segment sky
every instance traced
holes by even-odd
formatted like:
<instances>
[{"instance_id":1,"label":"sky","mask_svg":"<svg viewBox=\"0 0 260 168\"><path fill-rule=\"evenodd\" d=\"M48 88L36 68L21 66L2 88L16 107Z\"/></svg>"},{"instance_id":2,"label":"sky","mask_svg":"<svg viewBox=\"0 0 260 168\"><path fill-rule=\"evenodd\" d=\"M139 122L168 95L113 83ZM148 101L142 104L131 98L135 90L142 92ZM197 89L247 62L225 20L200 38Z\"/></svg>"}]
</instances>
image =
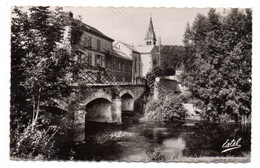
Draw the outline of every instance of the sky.
<instances>
[{"instance_id":1,"label":"sky","mask_svg":"<svg viewBox=\"0 0 260 168\"><path fill-rule=\"evenodd\" d=\"M149 23L150 17L152 17L154 29L156 34L157 40L161 36L161 45L182 45L183 35L185 31L186 26L188 22L192 24L197 14L200 13L206 15L209 9L210 8L137 8L131 7L127 8L123 7L119 8L111 7L64 7L63 9L66 11L70 11L73 13L73 17L76 18L80 15L82 17L82 21L87 24L96 28L106 35L110 37L116 41L114 43L121 41L127 43L131 45L143 45L145 41L144 40Z\"/></svg>"}]
</instances>

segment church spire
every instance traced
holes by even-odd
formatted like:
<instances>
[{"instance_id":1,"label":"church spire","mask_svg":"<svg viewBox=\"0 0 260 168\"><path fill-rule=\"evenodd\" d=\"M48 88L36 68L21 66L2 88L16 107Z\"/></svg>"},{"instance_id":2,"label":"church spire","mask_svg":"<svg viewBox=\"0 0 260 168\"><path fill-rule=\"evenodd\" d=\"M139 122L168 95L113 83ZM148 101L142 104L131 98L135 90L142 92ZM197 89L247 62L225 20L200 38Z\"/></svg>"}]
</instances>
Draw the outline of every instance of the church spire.
<instances>
[{"instance_id":1,"label":"church spire","mask_svg":"<svg viewBox=\"0 0 260 168\"><path fill-rule=\"evenodd\" d=\"M147 45L156 45L156 37L153 26L152 18L150 15L150 20L148 29L146 35L145 40Z\"/></svg>"}]
</instances>

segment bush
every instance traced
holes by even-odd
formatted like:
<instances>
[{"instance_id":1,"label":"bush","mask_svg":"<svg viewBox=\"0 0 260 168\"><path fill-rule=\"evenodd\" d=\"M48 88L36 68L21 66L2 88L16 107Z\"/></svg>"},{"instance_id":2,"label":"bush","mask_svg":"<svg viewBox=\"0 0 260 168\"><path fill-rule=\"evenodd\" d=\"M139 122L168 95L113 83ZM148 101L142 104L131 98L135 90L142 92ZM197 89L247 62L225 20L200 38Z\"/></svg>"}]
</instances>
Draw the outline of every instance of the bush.
<instances>
[{"instance_id":1,"label":"bush","mask_svg":"<svg viewBox=\"0 0 260 168\"><path fill-rule=\"evenodd\" d=\"M143 121L171 121L175 119L183 119L185 118L186 110L183 106L182 102L182 98L181 96L173 95L169 96L166 96L166 98L162 98L158 100L150 99L146 105L145 112L144 116L139 120Z\"/></svg>"},{"instance_id":2,"label":"bush","mask_svg":"<svg viewBox=\"0 0 260 168\"><path fill-rule=\"evenodd\" d=\"M32 130L32 125L30 121L23 121L21 117L17 115L15 116L17 121L16 126L11 125L10 134L11 132L10 141L10 155L13 159L17 158L22 159L37 160L41 160L45 159L47 160L54 159L57 155L57 151L54 147L55 140L54 139L55 134L59 131L60 125L64 122L63 119L65 115L67 115L66 111L61 110L61 109L48 106L42 106L41 111L36 124Z\"/></svg>"},{"instance_id":3,"label":"bush","mask_svg":"<svg viewBox=\"0 0 260 168\"><path fill-rule=\"evenodd\" d=\"M54 158L56 154L56 153L54 149L54 142L53 137L54 135L57 131L57 127L50 127L46 130L47 129L40 129L36 127L36 128L32 129L30 124L20 135L20 137L15 141L17 142L15 148L11 148L10 154L12 158L27 159L31 160L56 159Z\"/></svg>"}]
</instances>

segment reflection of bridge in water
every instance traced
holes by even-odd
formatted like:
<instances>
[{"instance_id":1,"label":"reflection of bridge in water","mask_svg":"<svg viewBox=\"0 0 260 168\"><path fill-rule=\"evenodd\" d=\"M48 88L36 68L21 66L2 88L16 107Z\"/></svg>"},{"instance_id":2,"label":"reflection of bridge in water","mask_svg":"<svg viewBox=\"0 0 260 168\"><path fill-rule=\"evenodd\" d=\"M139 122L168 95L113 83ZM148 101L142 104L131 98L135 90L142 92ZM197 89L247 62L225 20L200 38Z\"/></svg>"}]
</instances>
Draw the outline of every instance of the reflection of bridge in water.
<instances>
[{"instance_id":1,"label":"reflection of bridge in water","mask_svg":"<svg viewBox=\"0 0 260 168\"><path fill-rule=\"evenodd\" d=\"M68 111L70 115L66 118L67 122L66 127L66 136L71 138L75 141L81 141L85 139L85 129L86 121L102 122L111 123L122 123L122 111L132 111L139 108L141 101L146 89L145 79L140 78L122 79L116 82L113 77L107 76L96 77L92 76L85 76L84 83L78 84L74 86L72 94L68 97L58 102L61 109Z\"/></svg>"}]
</instances>

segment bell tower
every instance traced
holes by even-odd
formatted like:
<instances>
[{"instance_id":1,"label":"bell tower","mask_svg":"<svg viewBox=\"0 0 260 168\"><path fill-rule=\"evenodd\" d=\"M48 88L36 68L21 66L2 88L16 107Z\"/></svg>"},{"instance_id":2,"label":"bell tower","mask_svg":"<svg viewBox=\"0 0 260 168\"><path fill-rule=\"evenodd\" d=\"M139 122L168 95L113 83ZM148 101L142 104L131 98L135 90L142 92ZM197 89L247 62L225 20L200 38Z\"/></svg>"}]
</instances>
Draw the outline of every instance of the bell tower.
<instances>
[{"instance_id":1,"label":"bell tower","mask_svg":"<svg viewBox=\"0 0 260 168\"><path fill-rule=\"evenodd\" d=\"M156 45L156 37L153 26L152 17L150 17L150 20L148 29L146 33L145 39L146 45Z\"/></svg>"}]
</instances>

